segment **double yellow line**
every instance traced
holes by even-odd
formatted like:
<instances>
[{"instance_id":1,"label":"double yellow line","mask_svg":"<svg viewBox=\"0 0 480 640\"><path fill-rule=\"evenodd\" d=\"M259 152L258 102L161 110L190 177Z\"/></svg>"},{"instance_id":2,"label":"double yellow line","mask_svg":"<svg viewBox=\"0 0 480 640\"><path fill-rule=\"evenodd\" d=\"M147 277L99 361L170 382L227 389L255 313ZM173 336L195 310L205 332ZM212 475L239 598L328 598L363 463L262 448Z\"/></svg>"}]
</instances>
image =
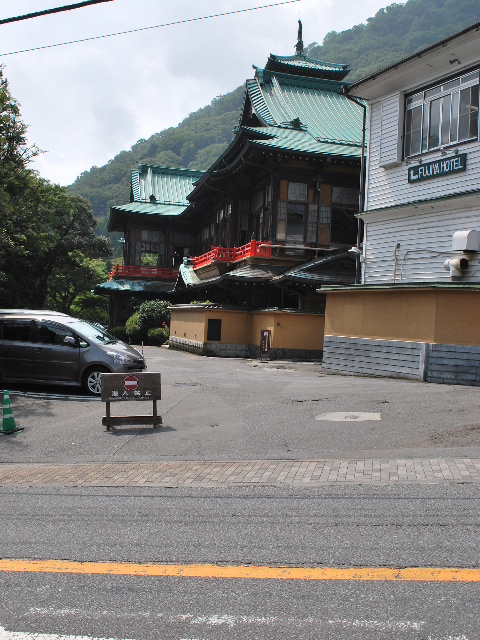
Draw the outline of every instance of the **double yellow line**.
<instances>
[{"instance_id":1,"label":"double yellow line","mask_svg":"<svg viewBox=\"0 0 480 640\"><path fill-rule=\"evenodd\" d=\"M112 562L80 562L65 560L36 560L2 559L0 563L0 572L15 573L46 573L92 575L109 575L151 577L180 577L220 579L286 580L309 581L379 581L412 582L465 583L480 583L480 569L412 567L404 568L391 568L367 567L349 568L266 566L199 564L171 564Z\"/></svg>"}]
</instances>

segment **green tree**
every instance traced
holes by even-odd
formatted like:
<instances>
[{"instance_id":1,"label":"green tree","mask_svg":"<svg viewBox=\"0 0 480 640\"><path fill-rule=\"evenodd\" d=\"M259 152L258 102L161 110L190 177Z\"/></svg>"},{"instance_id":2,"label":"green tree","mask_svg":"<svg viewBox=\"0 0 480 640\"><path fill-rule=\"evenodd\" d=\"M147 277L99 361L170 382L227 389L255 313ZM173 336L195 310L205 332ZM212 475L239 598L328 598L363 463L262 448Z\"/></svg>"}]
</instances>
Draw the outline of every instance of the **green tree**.
<instances>
[{"instance_id":1,"label":"green tree","mask_svg":"<svg viewBox=\"0 0 480 640\"><path fill-rule=\"evenodd\" d=\"M107 274L104 261L87 257L79 251L72 251L61 266L56 266L49 279L47 302L48 307L68 314L76 315L85 319L104 321L107 302L106 297L92 295L92 290L97 283L106 280Z\"/></svg>"},{"instance_id":2,"label":"green tree","mask_svg":"<svg viewBox=\"0 0 480 640\"><path fill-rule=\"evenodd\" d=\"M154 328L162 328L162 326L168 325L170 321L170 303L165 300L149 300L151 301L146 301L141 304L138 311L138 325L142 334L147 334L148 330Z\"/></svg>"},{"instance_id":3,"label":"green tree","mask_svg":"<svg viewBox=\"0 0 480 640\"><path fill-rule=\"evenodd\" d=\"M109 240L95 234L96 223L89 202L78 196L71 196L61 187L41 178L33 171L28 168L28 163L40 151L34 146L28 146L26 136L26 125L22 122L18 105L10 93L7 81L0 66L0 307L43 307L47 302L51 280L63 270L71 268L71 253L82 254L87 258L99 258L109 255Z\"/></svg>"}]
</instances>

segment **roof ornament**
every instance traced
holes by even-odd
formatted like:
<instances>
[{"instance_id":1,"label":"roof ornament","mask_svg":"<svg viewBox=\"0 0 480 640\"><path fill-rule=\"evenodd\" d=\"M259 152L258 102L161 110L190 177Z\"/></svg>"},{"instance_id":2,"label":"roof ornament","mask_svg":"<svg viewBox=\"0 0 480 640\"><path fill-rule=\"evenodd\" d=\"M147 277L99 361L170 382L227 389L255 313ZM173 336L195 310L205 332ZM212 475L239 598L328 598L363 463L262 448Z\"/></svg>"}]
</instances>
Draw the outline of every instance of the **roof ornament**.
<instances>
[{"instance_id":1,"label":"roof ornament","mask_svg":"<svg viewBox=\"0 0 480 640\"><path fill-rule=\"evenodd\" d=\"M298 31L297 42L295 48L297 57L298 56L303 56L304 54L304 46L302 38L302 24L301 20L298 20Z\"/></svg>"}]
</instances>

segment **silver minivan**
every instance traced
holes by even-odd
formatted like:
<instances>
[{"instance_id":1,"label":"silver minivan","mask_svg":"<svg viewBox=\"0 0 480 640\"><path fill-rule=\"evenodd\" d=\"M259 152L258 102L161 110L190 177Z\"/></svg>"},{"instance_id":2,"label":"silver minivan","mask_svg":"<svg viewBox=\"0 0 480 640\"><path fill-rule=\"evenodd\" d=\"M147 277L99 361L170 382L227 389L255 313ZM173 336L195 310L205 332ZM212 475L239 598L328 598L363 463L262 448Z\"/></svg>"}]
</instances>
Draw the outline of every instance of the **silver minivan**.
<instances>
[{"instance_id":1,"label":"silver minivan","mask_svg":"<svg viewBox=\"0 0 480 640\"><path fill-rule=\"evenodd\" d=\"M99 325L91 323L57 312L45 310L0 309L0 383L9 381L46 383L64 385L81 385L87 394L97 396L101 394L101 373L140 372L146 368L145 360L140 352L112 336Z\"/></svg>"}]
</instances>

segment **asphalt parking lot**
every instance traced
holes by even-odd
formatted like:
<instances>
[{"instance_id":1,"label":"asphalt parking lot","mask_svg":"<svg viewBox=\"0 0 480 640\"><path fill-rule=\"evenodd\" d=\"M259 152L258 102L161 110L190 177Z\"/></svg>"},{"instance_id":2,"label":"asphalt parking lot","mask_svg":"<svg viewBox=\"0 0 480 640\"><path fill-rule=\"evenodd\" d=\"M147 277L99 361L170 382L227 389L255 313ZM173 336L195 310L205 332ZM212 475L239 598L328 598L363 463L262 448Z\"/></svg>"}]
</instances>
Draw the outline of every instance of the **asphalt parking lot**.
<instances>
[{"instance_id":1,"label":"asphalt parking lot","mask_svg":"<svg viewBox=\"0 0 480 640\"><path fill-rule=\"evenodd\" d=\"M16 424L23 431L0 438L0 462L54 463L135 462L170 460L274 460L346 458L480 457L479 390L474 387L436 385L402 380L323 376L320 363L208 358L163 348L144 347L149 371L162 373L162 397L157 408L163 419L163 426L156 429L129 425L106 430L102 423L106 405L99 400L83 396L78 389L17 386L8 388ZM151 402L126 402L113 405L113 416L151 413Z\"/></svg>"}]
</instances>

